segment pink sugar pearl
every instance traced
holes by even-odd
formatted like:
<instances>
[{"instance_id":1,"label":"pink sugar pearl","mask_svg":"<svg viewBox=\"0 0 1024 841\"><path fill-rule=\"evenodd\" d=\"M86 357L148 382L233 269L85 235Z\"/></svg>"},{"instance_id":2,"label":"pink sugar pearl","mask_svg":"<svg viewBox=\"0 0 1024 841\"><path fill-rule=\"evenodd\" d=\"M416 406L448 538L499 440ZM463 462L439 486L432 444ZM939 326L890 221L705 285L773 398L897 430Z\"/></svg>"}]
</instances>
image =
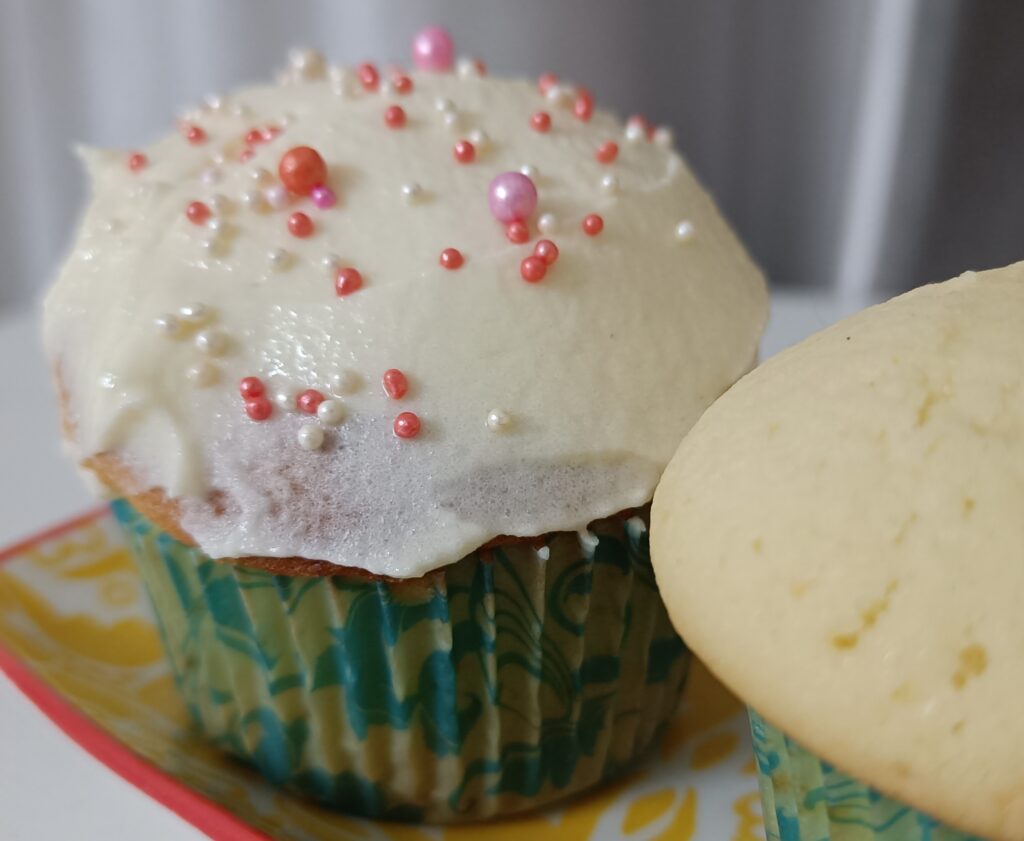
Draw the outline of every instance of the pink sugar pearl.
<instances>
[{"instance_id":1,"label":"pink sugar pearl","mask_svg":"<svg viewBox=\"0 0 1024 841\"><path fill-rule=\"evenodd\" d=\"M324 185L318 185L311 190L310 194L313 201L316 206L321 209L326 209L334 206L337 200L335 194L331 188Z\"/></svg>"},{"instance_id":2,"label":"pink sugar pearl","mask_svg":"<svg viewBox=\"0 0 1024 841\"><path fill-rule=\"evenodd\" d=\"M526 219L534 212L537 204L537 190L532 180L527 176L519 172L510 171L500 174L493 179L489 187L489 204L492 215L500 222L505 224Z\"/></svg>"},{"instance_id":3,"label":"pink sugar pearl","mask_svg":"<svg viewBox=\"0 0 1024 841\"><path fill-rule=\"evenodd\" d=\"M454 46L450 34L442 27L434 25L422 29L415 35L412 47L413 61L417 68L427 71L442 72L451 70L454 62Z\"/></svg>"}]
</instances>

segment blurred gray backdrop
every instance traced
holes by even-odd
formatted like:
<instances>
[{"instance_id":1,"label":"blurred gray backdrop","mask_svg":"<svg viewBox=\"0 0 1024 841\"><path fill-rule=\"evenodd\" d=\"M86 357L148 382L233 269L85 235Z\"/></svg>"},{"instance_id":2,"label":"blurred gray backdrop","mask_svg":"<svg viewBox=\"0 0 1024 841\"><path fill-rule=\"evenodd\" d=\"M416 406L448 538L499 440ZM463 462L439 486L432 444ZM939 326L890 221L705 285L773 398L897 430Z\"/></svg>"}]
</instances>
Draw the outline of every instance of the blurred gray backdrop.
<instances>
[{"instance_id":1,"label":"blurred gray backdrop","mask_svg":"<svg viewBox=\"0 0 1024 841\"><path fill-rule=\"evenodd\" d=\"M69 148L74 142L130 148L171 129L176 114L205 94L271 76L293 45L315 46L335 62L408 61L410 36L425 23L441 22L453 32L459 54L482 56L494 73L534 76L547 69L593 89L600 104L626 115L637 111L675 128L679 145L776 285L829 289L850 298L877 294L1024 257L1024 180L1019 173L1024 151L1024 4L987 0L496 0L42 0L0 0L0 313L34 303L66 248L83 198L84 181Z\"/></svg>"}]
</instances>

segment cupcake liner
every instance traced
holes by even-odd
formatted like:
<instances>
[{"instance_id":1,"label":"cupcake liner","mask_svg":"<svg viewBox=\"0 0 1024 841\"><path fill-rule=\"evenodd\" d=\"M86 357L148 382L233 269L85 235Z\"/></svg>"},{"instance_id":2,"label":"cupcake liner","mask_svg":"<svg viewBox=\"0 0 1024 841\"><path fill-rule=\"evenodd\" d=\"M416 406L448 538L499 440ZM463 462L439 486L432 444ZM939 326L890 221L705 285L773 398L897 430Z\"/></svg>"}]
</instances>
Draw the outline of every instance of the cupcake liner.
<instances>
[{"instance_id":1,"label":"cupcake liner","mask_svg":"<svg viewBox=\"0 0 1024 841\"><path fill-rule=\"evenodd\" d=\"M278 575L214 560L157 529L122 499L112 506L131 544L154 607L179 688L198 727L223 748L256 766L268 779L334 807L371 817L433 822L473 820L535 808L599 783L636 758L675 712L688 669L690 654L673 630L656 588L648 555L646 519L617 517L596 522L588 534L557 533L536 546L520 543L481 550L418 580L386 581L351 575L314 578Z\"/></svg>"},{"instance_id":2,"label":"cupcake liner","mask_svg":"<svg viewBox=\"0 0 1024 841\"><path fill-rule=\"evenodd\" d=\"M764 825L768 841L985 841L980 838L949 827L905 804L887 797L854 778L849 777L805 750L751 709L749 714L763 807Z\"/></svg>"}]
</instances>

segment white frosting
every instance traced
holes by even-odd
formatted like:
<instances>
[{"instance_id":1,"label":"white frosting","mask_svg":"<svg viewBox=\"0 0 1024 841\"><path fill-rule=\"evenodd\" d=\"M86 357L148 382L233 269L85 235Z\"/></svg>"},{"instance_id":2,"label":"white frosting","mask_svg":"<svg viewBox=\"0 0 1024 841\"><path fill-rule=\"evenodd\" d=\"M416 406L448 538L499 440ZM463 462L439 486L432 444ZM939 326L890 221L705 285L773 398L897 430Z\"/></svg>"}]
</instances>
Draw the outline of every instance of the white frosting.
<instances>
[{"instance_id":1,"label":"white frosting","mask_svg":"<svg viewBox=\"0 0 1024 841\"><path fill-rule=\"evenodd\" d=\"M626 143L622 124L600 111L583 124L568 106L548 103L530 83L450 74L414 74L411 94L365 93L349 82L310 81L244 90L197 115L208 141L191 145L178 132L145 149L149 166L132 173L122 152L84 152L95 192L72 253L46 303L46 341L68 397L78 458L112 450L149 486L162 487L182 503L183 527L213 557L294 556L325 560L395 577L412 577L457 559L498 534L531 535L566 529L647 501L678 441L712 400L751 365L767 309L763 279L677 154L655 142ZM325 158L338 205L321 211L306 197L272 210L259 193L274 188L280 155L297 145L311 145ZM529 245L512 245L488 210L488 185L495 174L535 166L539 200ZM306 450L298 430L318 418L280 409L310 387L338 395L340 424L324 424L323 446ZM524 283L519 268L543 213L561 254L541 284ZM237 382L246 375L261 376L276 404L269 420L254 423L245 414ZM246 131L272 123L285 129L245 163L237 162ZM334 294L335 267L352 265L364 275L364 288L344 298ZM455 163L452 144L476 130L488 140L472 164ZM380 377L390 367L406 372L411 388L400 401L386 397ZM391 423L402 410L418 413L423 431L415 439L396 439ZM155 321L197 301L209 308L203 324ZM309 214L317 228L306 240L289 235L285 220L297 209ZM189 223L183 210L194 199L215 207L213 228ZM608 138L621 141L615 164L599 165L593 151ZM397 102L409 115L404 129L386 128L383 109ZM437 258L447 246L461 250L466 262L456 271L441 269ZM581 232L581 219L592 211L603 215L604 231L594 238ZM539 108L553 113L550 133L534 132L528 118ZM454 131L435 103L446 98L456 106ZM227 510L218 517L206 499L218 490ZM692 237L676 239L681 220L692 225ZM609 172L617 178L614 193L601 186Z\"/></svg>"}]
</instances>

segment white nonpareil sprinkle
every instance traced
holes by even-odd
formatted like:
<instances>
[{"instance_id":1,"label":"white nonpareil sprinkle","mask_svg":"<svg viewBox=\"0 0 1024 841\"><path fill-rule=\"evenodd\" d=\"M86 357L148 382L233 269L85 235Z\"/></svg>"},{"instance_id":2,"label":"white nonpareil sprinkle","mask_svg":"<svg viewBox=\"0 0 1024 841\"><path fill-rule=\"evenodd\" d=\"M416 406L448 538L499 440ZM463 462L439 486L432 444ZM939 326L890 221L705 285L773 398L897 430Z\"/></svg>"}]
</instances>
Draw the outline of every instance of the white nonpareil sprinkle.
<instances>
[{"instance_id":1,"label":"white nonpareil sprinkle","mask_svg":"<svg viewBox=\"0 0 1024 841\"><path fill-rule=\"evenodd\" d=\"M626 125L625 135L626 139L631 142L638 142L645 139L645 128L640 122L631 122Z\"/></svg>"},{"instance_id":2,"label":"white nonpareil sprinkle","mask_svg":"<svg viewBox=\"0 0 1024 841\"><path fill-rule=\"evenodd\" d=\"M156 318L154 323L158 330L168 337L175 338L181 335L183 325L177 316L170 314L166 314Z\"/></svg>"},{"instance_id":3,"label":"white nonpareil sprinkle","mask_svg":"<svg viewBox=\"0 0 1024 841\"><path fill-rule=\"evenodd\" d=\"M229 342L227 335L222 331L215 328L203 330L196 334L195 339L195 346L202 352L210 356L219 356L227 352Z\"/></svg>"},{"instance_id":4,"label":"white nonpareil sprinkle","mask_svg":"<svg viewBox=\"0 0 1024 841\"><path fill-rule=\"evenodd\" d=\"M552 213L544 213L538 218L537 223L539 231L545 235L549 235L555 232L557 228L557 219Z\"/></svg>"},{"instance_id":5,"label":"white nonpareil sprinkle","mask_svg":"<svg viewBox=\"0 0 1024 841\"><path fill-rule=\"evenodd\" d=\"M401 192L403 197L406 202L411 204L415 202L422 196L423 192L422 186L416 182L407 182L401 186Z\"/></svg>"},{"instance_id":6,"label":"white nonpareil sprinkle","mask_svg":"<svg viewBox=\"0 0 1024 841\"><path fill-rule=\"evenodd\" d=\"M189 367L186 372L187 379L197 388L206 388L215 384L219 379L219 370L215 365L207 361L202 361Z\"/></svg>"},{"instance_id":7,"label":"white nonpareil sprinkle","mask_svg":"<svg viewBox=\"0 0 1024 841\"><path fill-rule=\"evenodd\" d=\"M329 386L331 393L337 395L345 395L350 394L358 390L361 381L359 376L354 371L346 369L335 373L330 377Z\"/></svg>"},{"instance_id":8,"label":"white nonpareil sprinkle","mask_svg":"<svg viewBox=\"0 0 1024 841\"><path fill-rule=\"evenodd\" d=\"M178 315L181 320L191 326L197 326L205 323L211 320L213 316L212 310L203 303L195 302L179 308Z\"/></svg>"},{"instance_id":9,"label":"white nonpareil sprinkle","mask_svg":"<svg viewBox=\"0 0 1024 841\"><path fill-rule=\"evenodd\" d=\"M289 252L282 248L273 248L268 253L268 260L272 267L279 270L287 267L291 261L291 256Z\"/></svg>"},{"instance_id":10,"label":"white nonpareil sprinkle","mask_svg":"<svg viewBox=\"0 0 1024 841\"><path fill-rule=\"evenodd\" d=\"M299 428L297 435L297 439L300 446L305 450L314 451L321 448L325 439L325 434L322 428L314 424L305 424Z\"/></svg>"},{"instance_id":11,"label":"white nonpareil sprinkle","mask_svg":"<svg viewBox=\"0 0 1024 841\"><path fill-rule=\"evenodd\" d=\"M614 194L618 192L619 188L619 182L617 178L614 174L609 173L602 176L601 181L601 189L607 194Z\"/></svg>"},{"instance_id":12,"label":"white nonpareil sprinkle","mask_svg":"<svg viewBox=\"0 0 1024 841\"><path fill-rule=\"evenodd\" d=\"M490 143L490 138L484 130L476 129L469 133L468 138L474 145L478 153L486 150Z\"/></svg>"},{"instance_id":13,"label":"white nonpareil sprinkle","mask_svg":"<svg viewBox=\"0 0 1024 841\"><path fill-rule=\"evenodd\" d=\"M532 180L536 179L538 175L538 171L537 167L529 164L526 164L520 167L520 173L526 176Z\"/></svg>"},{"instance_id":14,"label":"white nonpareil sprinkle","mask_svg":"<svg viewBox=\"0 0 1024 841\"><path fill-rule=\"evenodd\" d=\"M342 423L346 416L345 408L341 401L332 399L326 399L321 402L317 408L317 417L323 423L329 426L336 426Z\"/></svg>"},{"instance_id":15,"label":"white nonpareil sprinkle","mask_svg":"<svg viewBox=\"0 0 1024 841\"><path fill-rule=\"evenodd\" d=\"M507 429L511 422L509 414L499 409L492 409L487 415L485 423L488 429L495 432L499 432Z\"/></svg>"},{"instance_id":16,"label":"white nonpareil sprinkle","mask_svg":"<svg viewBox=\"0 0 1024 841\"><path fill-rule=\"evenodd\" d=\"M675 228L675 237L678 241L683 242L691 239L694 234L694 228L692 223L686 219L678 223Z\"/></svg>"}]
</instances>

